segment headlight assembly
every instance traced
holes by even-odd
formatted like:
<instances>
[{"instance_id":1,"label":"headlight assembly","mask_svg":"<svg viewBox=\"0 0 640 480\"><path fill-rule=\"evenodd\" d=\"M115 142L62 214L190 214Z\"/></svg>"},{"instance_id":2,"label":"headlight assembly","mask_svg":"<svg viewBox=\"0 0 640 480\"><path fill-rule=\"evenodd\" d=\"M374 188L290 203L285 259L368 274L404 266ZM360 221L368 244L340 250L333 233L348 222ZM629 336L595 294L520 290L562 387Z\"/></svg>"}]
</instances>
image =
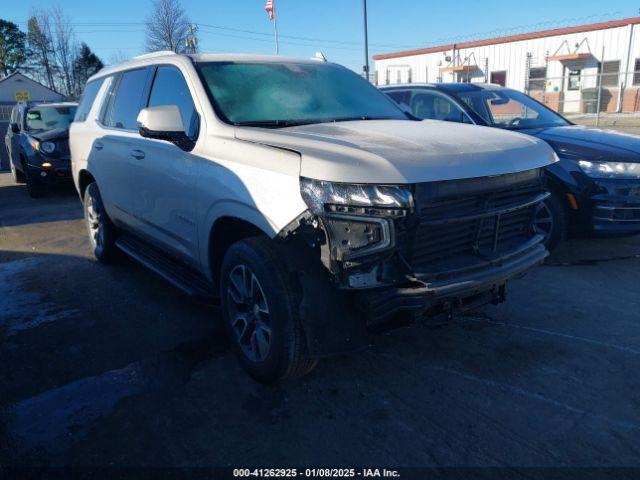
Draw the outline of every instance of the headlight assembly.
<instances>
[{"instance_id":1,"label":"headlight assembly","mask_svg":"<svg viewBox=\"0 0 640 480\"><path fill-rule=\"evenodd\" d=\"M414 207L412 192L409 187L383 185L338 183L301 178L301 195L312 213L322 217L330 242L332 257L339 261L349 261L389 250L395 245L393 218L405 217Z\"/></svg>"},{"instance_id":2,"label":"headlight assembly","mask_svg":"<svg viewBox=\"0 0 640 480\"><path fill-rule=\"evenodd\" d=\"M405 186L393 186L383 185L338 183L302 178L301 183L301 194L313 214L321 215L332 212L351 215L384 216L392 217L405 216L413 207L413 197L409 188Z\"/></svg>"},{"instance_id":3,"label":"headlight assembly","mask_svg":"<svg viewBox=\"0 0 640 480\"><path fill-rule=\"evenodd\" d=\"M45 142L41 142L39 145L40 151L45 154L51 154L55 151L56 147L55 142L46 141Z\"/></svg>"},{"instance_id":4,"label":"headlight assembly","mask_svg":"<svg viewBox=\"0 0 640 480\"><path fill-rule=\"evenodd\" d=\"M607 162L580 160L578 163L582 171L590 177L601 179L640 179L640 163L626 162Z\"/></svg>"}]
</instances>

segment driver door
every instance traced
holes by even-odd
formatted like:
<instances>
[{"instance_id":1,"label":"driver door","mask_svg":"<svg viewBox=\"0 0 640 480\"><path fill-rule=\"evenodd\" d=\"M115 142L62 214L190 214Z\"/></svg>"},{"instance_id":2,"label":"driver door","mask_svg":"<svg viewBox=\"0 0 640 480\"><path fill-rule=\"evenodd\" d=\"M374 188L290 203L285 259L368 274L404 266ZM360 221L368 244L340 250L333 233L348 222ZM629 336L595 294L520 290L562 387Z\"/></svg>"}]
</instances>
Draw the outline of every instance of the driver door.
<instances>
[{"instance_id":1,"label":"driver door","mask_svg":"<svg viewBox=\"0 0 640 480\"><path fill-rule=\"evenodd\" d=\"M133 166L133 200L138 229L142 235L151 239L188 263L196 264L198 258L196 209L194 166L194 155L167 141L137 136L135 142L136 155ZM169 65L159 65L155 73L147 106L175 105L179 108L187 135L194 139L198 136L199 116L183 74L177 67Z\"/></svg>"}]
</instances>

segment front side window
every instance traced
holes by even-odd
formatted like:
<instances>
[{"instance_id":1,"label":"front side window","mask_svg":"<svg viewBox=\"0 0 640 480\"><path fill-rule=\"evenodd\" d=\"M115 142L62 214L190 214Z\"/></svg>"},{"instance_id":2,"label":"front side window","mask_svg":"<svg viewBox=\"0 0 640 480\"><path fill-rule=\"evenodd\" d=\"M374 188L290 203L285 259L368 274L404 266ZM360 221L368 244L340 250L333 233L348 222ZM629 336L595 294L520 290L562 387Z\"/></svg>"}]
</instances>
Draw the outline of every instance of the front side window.
<instances>
[{"instance_id":1,"label":"front side window","mask_svg":"<svg viewBox=\"0 0 640 480\"><path fill-rule=\"evenodd\" d=\"M197 135L199 118L197 113L188 87L182 74L176 67L168 66L161 66L157 70L149 99L148 107L168 105L176 105L181 113L184 128L188 136L193 140Z\"/></svg>"},{"instance_id":2,"label":"front side window","mask_svg":"<svg viewBox=\"0 0 640 480\"><path fill-rule=\"evenodd\" d=\"M137 117L141 108L141 103L147 76L147 69L137 69L124 72L116 87L115 94L110 100L109 105L105 114L104 122L106 126L117 128L131 130L137 130Z\"/></svg>"},{"instance_id":3,"label":"front side window","mask_svg":"<svg viewBox=\"0 0 640 480\"><path fill-rule=\"evenodd\" d=\"M445 95L434 91L422 91L414 91L411 97L410 104L411 110L414 115L421 119L428 119L461 123L471 123L465 112L452 100Z\"/></svg>"},{"instance_id":4,"label":"front side window","mask_svg":"<svg viewBox=\"0 0 640 480\"><path fill-rule=\"evenodd\" d=\"M104 81L104 77L87 83L81 98L74 120L76 122L82 122L86 120L100 88Z\"/></svg>"},{"instance_id":5,"label":"front side window","mask_svg":"<svg viewBox=\"0 0 640 480\"><path fill-rule=\"evenodd\" d=\"M201 75L219 114L228 122L237 125L270 127L275 128L293 125L364 119L407 119L407 117L393 101L360 76L344 67L323 63L259 63L212 62L198 64Z\"/></svg>"},{"instance_id":6,"label":"front side window","mask_svg":"<svg viewBox=\"0 0 640 480\"><path fill-rule=\"evenodd\" d=\"M483 90L479 90L459 92L455 94L458 99L468 105L491 126L513 130L568 125L569 123L556 113L521 92L508 89Z\"/></svg>"},{"instance_id":7,"label":"front side window","mask_svg":"<svg viewBox=\"0 0 640 480\"><path fill-rule=\"evenodd\" d=\"M75 115L77 107L74 105L60 105L56 106L35 106L28 109L26 115L26 126L27 130L40 132L58 129L68 129Z\"/></svg>"}]
</instances>

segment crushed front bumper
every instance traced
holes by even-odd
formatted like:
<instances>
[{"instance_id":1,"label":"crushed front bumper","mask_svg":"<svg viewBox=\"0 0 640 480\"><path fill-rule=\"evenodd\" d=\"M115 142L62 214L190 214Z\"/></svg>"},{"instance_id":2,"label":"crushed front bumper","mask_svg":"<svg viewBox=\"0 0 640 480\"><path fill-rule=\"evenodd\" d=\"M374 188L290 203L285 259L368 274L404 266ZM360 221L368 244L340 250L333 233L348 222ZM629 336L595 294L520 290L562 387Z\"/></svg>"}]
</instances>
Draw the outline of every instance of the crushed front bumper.
<instances>
[{"instance_id":1,"label":"crushed front bumper","mask_svg":"<svg viewBox=\"0 0 640 480\"><path fill-rule=\"evenodd\" d=\"M475 308L488 303L501 303L504 299L504 288L508 280L524 275L531 268L539 264L548 256L548 252L541 243L542 237L538 236L507 255L485 261L454 272L447 278L434 277L427 274L416 274L410 284L399 288L387 288L364 291L359 293L359 302L368 326L373 327L391 321L399 314L409 314L416 318L422 316L432 317L442 314L449 316L457 313Z\"/></svg>"}]
</instances>

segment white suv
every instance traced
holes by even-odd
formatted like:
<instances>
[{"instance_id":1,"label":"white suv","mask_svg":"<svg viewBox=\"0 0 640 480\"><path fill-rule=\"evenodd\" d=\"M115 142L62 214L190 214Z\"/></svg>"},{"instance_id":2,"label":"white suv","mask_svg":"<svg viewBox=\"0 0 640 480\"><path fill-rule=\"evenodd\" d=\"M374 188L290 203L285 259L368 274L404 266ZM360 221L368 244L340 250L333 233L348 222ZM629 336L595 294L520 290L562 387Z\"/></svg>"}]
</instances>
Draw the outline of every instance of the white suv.
<instances>
[{"instance_id":1,"label":"white suv","mask_svg":"<svg viewBox=\"0 0 640 480\"><path fill-rule=\"evenodd\" d=\"M319 357L366 346L366 332L402 321L441 316L504 300L505 283L541 262L547 254L531 224L538 204L546 197L540 169L557 160L552 150L541 140L495 129L436 121L419 121L403 112L393 101L347 68L320 60L238 55L180 55L165 52L140 56L129 62L104 69L89 80L70 133L73 176L84 205L86 220L95 257L108 263L120 249L191 294L219 299L228 331L243 366L255 378L265 383L310 372Z\"/></svg>"}]
</instances>

